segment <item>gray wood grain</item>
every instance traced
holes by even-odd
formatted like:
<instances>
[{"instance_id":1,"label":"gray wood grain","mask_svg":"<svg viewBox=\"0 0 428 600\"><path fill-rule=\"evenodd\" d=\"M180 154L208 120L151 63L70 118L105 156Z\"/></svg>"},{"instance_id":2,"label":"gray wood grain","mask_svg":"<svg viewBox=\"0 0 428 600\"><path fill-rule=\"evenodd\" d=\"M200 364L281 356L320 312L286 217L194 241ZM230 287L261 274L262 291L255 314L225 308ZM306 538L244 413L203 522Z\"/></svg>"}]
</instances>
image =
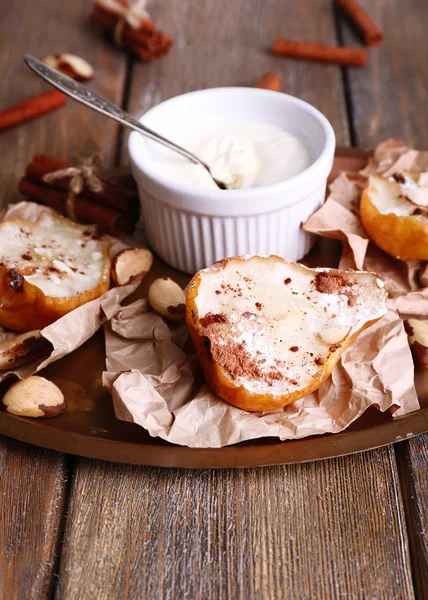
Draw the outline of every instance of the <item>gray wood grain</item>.
<instances>
[{"instance_id":1,"label":"gray wood grain","mask_svg":"<svg viewBox=\"0 0 428 600\"><path fill-rule=\"evenodd\" d=\"M371 598L390 600L394 598L413 598L403 511L396 489L396 477L393 449L385 449L348 458L285 467L223 471L185 471L131 467L81 460L73 487L62 558L57 599L140 598L222 600L237 598L282 599Z\"/></svg>"},{"instance_id":2,"label":"gray wood grain","mask_svg":"<svg viewBox=\"0 0 428 600\"><path fill-rule=\"evenodd\" d=\"M425 59L428 52L428 39L426 32L428 21L428 3L424 0L409 0L405 4L394 2L372 2L361 0L385 32L385 40L383 45L370 51L370 58L367 70L348 70L348 78L351 96L351 112L357 144L367 147L374 147L381 141L389 137L402 137L410 146L424 149L428 148L428 65ZM398 445L396 450L402 491L408 526L415 589L419 598L425 598L428 592L428 505L427 498L428 468L428 436L424 435L414 440ZM341 17L339 21L341 34L346 43L357 43L355 33Z\"/></svg>"},{"instance_id":3,"label":"gray wood grain","mask_svg":"<svg viewBox=\"0 0 428 600\"><path fill-rule=\"evenodd\" d=\"M48 598L52 587L55 569L59 554L59 545L67 496L68 467L66 457L62 454L56 453L27 445L1 436L0 443L0 598L10 600L21 600L25 598L36 600Z\"/></svg>"},{"instance_id":4,"label":"gray wood grain","mask_svg":"<svg viewBox=\"0 0 428 600\"><path fill-rule=\"evenodd\" d=\"M23 61L24 54L28 53L40 58L52 53L73 52L85 58L95 67L95 80L90 84L97 91L115 102L121 102L126 71L126 56L112 46L87 22L87 15L90 8L86 0L77 0L68 3L40 0L36 4L31 0L18 0L14 2L0 2L0 69L3 83L0 87L0 110L47 90L51 87L30 71ZM113 121L69 99L65 106L56 111L8 130L1 132L1 163L0 167L1 205L18 200L17 181L23 174L26 165L36 152L42 152L74 161L100 150L103 154L104 162L107 167L112 165L117 144L117 126Z\"/></svg>"},{"instance_id":5,"label":"gray wood grain","mask_svg":"<svg viewBox=\"0 0 428 600\"><path fill-rule=\"evenodd\" d=\"M428 486L428 435L426 434L411 440L407 443L398 445L396 450L404 504L406 513L407 525L409 536L414 585L417 598L425 599L428 588L428 496L427 492Z\"/></svg>"},{"instance_id":6,"label":"gray wood grain","mask_svg":"<svg viewBox=\"0 0 428 600\"><path fill-rule=\"evenodd\" d=\"M428 51L428 38L426 34L428 22L428 2L424 0L408 0L404 3L396 1L380 1L360 0L383 30L385 35L385 40L381 47L370 49L368 66L363 69L348 69L348 75L352 114L356 145L370 147L389 137L402 137L412 146L422 149L428 147L428 63L426 58ZM345 44L360 45L360 39L346 19L341 16L339 20L340 30Z\"/></svg>"},{"instance_id":7,"label":"gray wood grain","mask_svg":"<svg viewBox=\"0 0 428 600\"><path fill-rule=\"evenodd\" d=\"M175 46L168 56L151 64L134 63L130 89L129 110L133 113L139 113L166 99L189 91L221 86L253 86L265 72L276 71L282 74L284 82L283 91L312 103L326 114L335 129L338 144L347 145L349 141L346 112L342 87L341 68L333 65L322 65L272 56L270 49L275 37L295 37L329 43L336 43L334 17L329 0L300 0L296 2L277 0L234 0L230 2L213 2L197 0L169 0L169 3L155 2L151 11L159 23L175 40Z\"/></svg>"},{"instance_id":8,"label":"gray wood grain","mask_svg":"<svg viewBox=\"0 0 428 600\"><path fill-rule=\"evenodd\" d=\"M407 536L393 450L383 449L369 453L320 463L254 470L197 472L138 468L85 460L77 461L66 528L56 596L60 598L298 598L413 598ZM160 25L177 40L171 55L151 64L133 64L129 108L136 112L183 91L221 85L251 85L267 70L278 70L284 75L285 90L312 102L330 118L340 144L350 141L340 68L273 57L267 52L274 38L281 35L329 43L336 41L331 3L326 0L276 1L237 0L221 4L208 0L171 0L152 4L151 11ZM11 586L18 582L28 590L40 590L39 597L46 597L53 574L52 550L57 542L65 490L62 465L48 462L53 455L3 439L0 449L0 488L8 499L7 510L0 517L0 539L14 540L0 564L0 575L9 574ZM126 58L86 25L87 4L81 0L66 4L40 0L37 11L29 0L1 5L0 36L0 69L12 82L0 90L1 107L46 89L20 62L24 50L39 56L68 49L88 58L97 68L96 89L117 102L122 99ZM15 185L30 155L38 150L66 158L101 147L109 165L113 160L117 140L115 125L69 101L66 109L2 134L1 183L5 201L16 197ZM20 535L14 536L14 528L26 532L27 545L20 547ZM44 507L40 506L41 481L47 490ZM49 560L40 559L45 548ZM22 486L16 473L23 472Z\"/></svg>"},{"instance_id":9,"label":"gray wood grain","mask_svg":"<svg viewBox=\"0 0 428 600\"><path fill-rule=\"evenodd\" d=\"M0 598L9 600L29 598L36 600L49 597L56 566L56 551L63 526L63 511L67 489L67 472L64 456L15 442L7 438L0 437ZM87 58L96 70L96 78L92 84L96 90L117 102L121 102L127 60L121 52L111 48L102 38L87 25L88 3L84 0L65 3L48 0L17 0L13 2L0 2L0 71L3 75L0 90L0 110L48 89L47 85L38 78L23 64L24 53L31 53L41 58L50 53L73 52ZM37 152L44 152L60 158L77 159L102 149L107 167L113 163L117 142L117 129L114 123L69 100L66 106L55 112L0 133L0 208L12 201L19 200L17 183L32 155Z\"/></svg>"},{"instance_id":10,"label":"gray wood grain","mask_svg":"<svg viewBox=\"0 0 428 600\"><path fill-rule=\"evenodd\" d=\"M85 598L199 598L204 599L233 598L374 598L413 597L406 531L394 456L390 448L359 456L316 464L241 471L198 472L145 469L99 463L85 460L78 461L61 561L57 598L68 600L83 592ZM266 71L275 70L284 74L284 89L317 105L332 121L339 143L349 142L341 69L335 66L300 62L273 57L268 51L273 39L279 35L335 43L336 37L331 3L325 0L295 2L242 0L226 3L172 0L168 3L152 3L152 13L159 24L176 40L171 55L151 64L133 64L128 107L134 114L178 93L214 86L251 85Z\"/></svg>"}]
</instances>

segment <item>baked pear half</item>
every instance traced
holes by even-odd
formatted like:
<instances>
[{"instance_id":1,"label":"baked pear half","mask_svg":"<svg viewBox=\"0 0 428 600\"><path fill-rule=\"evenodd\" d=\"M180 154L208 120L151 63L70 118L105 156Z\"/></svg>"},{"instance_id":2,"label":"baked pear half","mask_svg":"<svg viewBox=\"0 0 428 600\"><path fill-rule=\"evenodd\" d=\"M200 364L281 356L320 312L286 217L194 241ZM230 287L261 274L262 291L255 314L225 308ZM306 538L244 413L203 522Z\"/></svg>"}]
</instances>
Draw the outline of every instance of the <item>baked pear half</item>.
<instances>
[{"instance_id":1,"label":"baked pear half","mask_svg":"<svg viewBox=\"0 0 428 600\"><path fill-rule=\"evenodd\" d=\"M72 310L96 298L109 289L110 276L109 239L99 234L96 226L82 225L77 224L68 219L43 211L36 223L21 219L0 222L0 325L18 332L25 332L45 327Z\"/></svg>"},{"instance_id":2,"label":"baked pear half","mask_svg":"<svg viewBox=\"0 0 428 600\"><path fill-rule=\"evenodd\" d=\"M362 194L360 206L360 215L362 223L370 239L380 248L393 257L404 261L409 260L428 260L428 187L426 187L425 175L410 171L396 173L390 178L379 176L371 176Z\"/></svg>"},{"instance_id":3,"label":"baked pear half","mask_svg":"<svg viewBox=\"0 0 428 600\"><path fill-rule=\"evenodd\" d=\"M343 352L363 330L381 318L386 312L386 294L383 283L375 273L308 268L300 264L286 261L276 256L254 256L249 258L237 257L222 260L196 274L188 286L186 302L186 320L209 387L217 395L230 404L248 411L264 411L282 407L314 391L327 379Z\"/></svg>"}]
</instances>

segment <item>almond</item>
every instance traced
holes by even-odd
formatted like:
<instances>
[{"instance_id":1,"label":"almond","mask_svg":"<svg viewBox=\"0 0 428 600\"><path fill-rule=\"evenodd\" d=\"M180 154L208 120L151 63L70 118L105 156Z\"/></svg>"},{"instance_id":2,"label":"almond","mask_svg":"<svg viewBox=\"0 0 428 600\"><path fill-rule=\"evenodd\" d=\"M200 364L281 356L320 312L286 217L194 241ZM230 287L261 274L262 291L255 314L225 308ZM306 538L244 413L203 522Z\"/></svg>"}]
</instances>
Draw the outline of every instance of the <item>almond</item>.
<instances>
[{"instance_id":1,"label":"almond","mask_svg":"<svg viewBox=\"0 0 428 600\"><path fill-rule=\"evenodd\" d=\"M66 405L64 396L59 388L52 382L42 377L36 376L32 376L24 380L20 380L11 386L4 396L2 401L6 411L17 416L37 418L40 417L53 417L58 415L64 411Z\"/></svg>"},{"instance_id":2,"label":"almond","mask_svg":"<svg viewBox=\"0 0 428 600\"><path fill-rule=\"evenodd\" d=\"M88 81L92 79L94 75L94 69L85 59L73 54L64 53L62 54L54 54L45 57L43 62L49 66L61 72L78 81Z\"/></svg>"},{"instance_id":3,"label":"almond","mask_svg":"<svg viewBox=\"0 0 428 600\"><path fill-rule=\"evenodd\" d=\"M349 334L352 328L348 326L343 327L335 327L326 329L318 333L318 337L327 345L333 345L341 343Z\"/></svg>"},{"instance_id":4,"label":"almond","mask_svg":"<svg viewBox=\"0 0 428 600\"><path fill-rule=\"evenodd\" d=\"M116 286L120 286L127 285L135 281L143 279L152 266L153 262L153 255L148 249L136 248L131 248L127 249L124 249L115 256L112 262L111 273L113 281Z\"/></svg>"},{"instance_id":5,"label":"almond","mask_svg":"<svg viewBox=\"0 0 428 600\"><path fill-rule=\"evenodd\" d=\"M164 277L155 280L151 285L148 292L148 299L151 306L156 312L165 317L172 320L184 320L186 313L186 299L185 294L178 284L168 277Z\"/></svg>"}]
</instances>

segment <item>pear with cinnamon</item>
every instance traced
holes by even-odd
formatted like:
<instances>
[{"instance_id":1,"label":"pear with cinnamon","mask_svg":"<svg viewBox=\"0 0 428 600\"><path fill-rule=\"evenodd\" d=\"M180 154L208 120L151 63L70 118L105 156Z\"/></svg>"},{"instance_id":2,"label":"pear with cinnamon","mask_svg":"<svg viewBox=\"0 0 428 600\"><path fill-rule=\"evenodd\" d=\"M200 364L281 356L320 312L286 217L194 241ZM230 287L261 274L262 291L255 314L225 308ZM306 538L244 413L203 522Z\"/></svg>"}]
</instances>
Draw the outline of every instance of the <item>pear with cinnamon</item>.
<instances>
[{"instance_id":1,"label":"pear with cinnamon","mask_svg":"<svg viewBox=\"0 0 428 600\"><path fill-rule=\"evenodd\" d=\"M411 260L428 260L428 183L426 175L411 171L401 171L388 178L377 175L370 177L361 197L360 208L360 217L363 225L370 239L380 248L393 257L404 261Z\"/></svg>"},{"instance_id":2,"label":"pear with cinnamon","mask_svg":"<svg viewBox=\"0 0 428 600\"><path fill-rule=\"evenodd\" d=\"M99 234L96 226L80 225L52 213L44 212L35 223L22 219L0 222L0 325L18 332L24 332L43 328L74 309L98 297L109 289L110 278L109 239Z\"/></svg>"},{"instance_id":3,"label":"pear with cinnamon","mask_svg":"<svg viewBox=\"0 0 428 600\"><path fill-rule=\"evenodd\" d=\"M247 411L262 411L280 408L316 390L328 377L344 351L364 329L374 323L386 313L386 293L382 282L374 273L321 269L310 269L300 264L288 262L276 256L248 258L235 257L220 261L209 268L198 272L189 284L186 301L188 326L208 384L212 391L227 402Z\"/></svg>"}]
</instances>

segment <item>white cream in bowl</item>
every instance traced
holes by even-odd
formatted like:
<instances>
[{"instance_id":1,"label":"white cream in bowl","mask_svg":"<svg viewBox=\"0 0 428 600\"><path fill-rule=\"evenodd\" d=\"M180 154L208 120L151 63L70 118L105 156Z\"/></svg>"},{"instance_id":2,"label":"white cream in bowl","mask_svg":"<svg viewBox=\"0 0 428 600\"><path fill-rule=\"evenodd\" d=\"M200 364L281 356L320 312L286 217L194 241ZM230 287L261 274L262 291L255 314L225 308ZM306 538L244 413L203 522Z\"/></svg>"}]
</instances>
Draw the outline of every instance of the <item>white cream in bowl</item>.
<instances>
[{"instance_id":1,"label":"white cream in bowl","mask_svg":"<svg viewBox=\"0 0 428 600\"><path fill-rule=\"evenodd\" d=\"M323 204L328 174L333 163L335 139L332 127L320 112L305 102L282 93L253 88L217 88L188 93L163 102L145 113L140 119L144 125L200 155L212 164L219 179L230 178L229 186L240 188L221 190L210 180L208 173L134 131L128 139L132 171L138 186L145 229L150 246L165 262L178 269L190 274L223 258L246 254L275 254L290 260L300 260L313 246L314 238L300 226Z\"/></svg>"},{"instance_id":2,"label":"white cream in bowl","mask_svg":"<svg viewBox=\"0 0 428 600\"><path fill-rule=\"evenodd\" d=\"M225 183L228 189L233 190L255 188L275 184L290 178L306 169L311 163L310 153L302 141L296 136L273 125L257 121L234 121L218 120L193 129L191 123L185 131L175 136L174 141L192 152L209 166L213 177ZM158 144L152 143L150 147L154 167L159 173L172 179L177 182L208 189L216 189L216 184L203 167L195 164Z\"/></svg>"}]
</instances>

